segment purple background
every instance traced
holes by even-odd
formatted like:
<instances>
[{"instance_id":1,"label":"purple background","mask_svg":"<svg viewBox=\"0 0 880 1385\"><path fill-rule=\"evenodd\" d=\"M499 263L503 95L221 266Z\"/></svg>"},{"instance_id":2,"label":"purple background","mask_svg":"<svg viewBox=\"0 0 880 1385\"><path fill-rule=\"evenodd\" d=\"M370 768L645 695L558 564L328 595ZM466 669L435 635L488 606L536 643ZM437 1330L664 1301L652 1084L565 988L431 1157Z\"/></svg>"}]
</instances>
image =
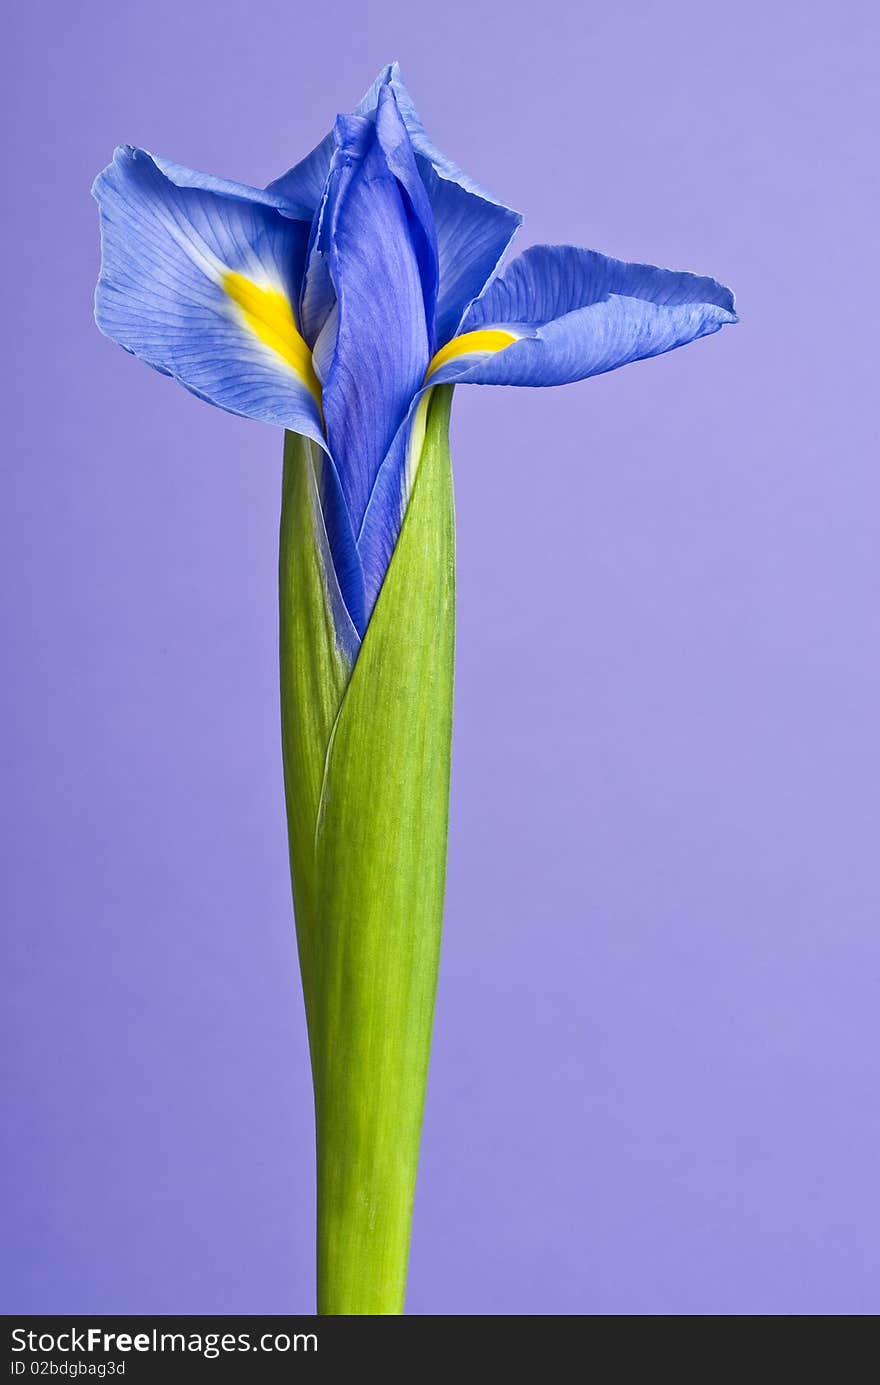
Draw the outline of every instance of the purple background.
<instances>
[{"instance_id":1,"label":"purple background","mask_svg":"<svg viewBox=\"0 0 880 1385\"><path fill-rule=\"evenodd\" d=\"M562 391L459 390L453 427L460 537L459 665L447 924L412 1255L409 1311L421 1314L866 1314L880 1310L878 1063L880 728L876 419L876 114L870 89L880 29L872 3L533 5L294 4L289 0L66 4L18 6L3 53L8 207L2 222L7 461L3 473L2 883L11 954L2 1006L13 1031L5 1106L12 1198L5 1312L311 1312L313 1137L287 872L277 712L276 557L281 437L202 405L101 338L90 321L98 226L88 186L118 141L133 141L200 168L261 184L299 157L394 55L438 144L527 216L522 242L564 240L715 275L736 288L744 323L690 349Z\"/></svg>"}]
</instances>

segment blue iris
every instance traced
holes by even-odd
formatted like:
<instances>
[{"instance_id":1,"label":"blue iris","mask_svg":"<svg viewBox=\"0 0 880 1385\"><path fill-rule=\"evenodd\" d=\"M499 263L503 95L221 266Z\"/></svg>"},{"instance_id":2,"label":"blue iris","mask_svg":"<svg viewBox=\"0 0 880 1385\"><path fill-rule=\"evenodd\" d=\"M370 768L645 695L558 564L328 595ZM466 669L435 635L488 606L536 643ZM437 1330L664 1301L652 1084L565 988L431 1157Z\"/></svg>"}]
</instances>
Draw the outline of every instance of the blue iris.
<instances>
[{"instance_id":1,"label":"blue iris","mask_svg":"<svg viewBox=\"0 0 880 1385\"><path fill-rule=\"evenodd\" d=\"M405 513L412 470L407 457L424 392L440 383L552 385L576 381L675 348L736 321L732 293L713 279L610 259L595 252L568 246L533 246L494 277L521 218L476 185L430 143L395 65L385 69L353 113L338 118L333 130L309 156L263 190L193 172L139 149L122 147L94 185L102 223L102 267L95 301L98 327L127 349L212 404L304 434L322 451L321 500L337 582L355 630L362 636L379 592Z\"/></svg>"}]
</instances>

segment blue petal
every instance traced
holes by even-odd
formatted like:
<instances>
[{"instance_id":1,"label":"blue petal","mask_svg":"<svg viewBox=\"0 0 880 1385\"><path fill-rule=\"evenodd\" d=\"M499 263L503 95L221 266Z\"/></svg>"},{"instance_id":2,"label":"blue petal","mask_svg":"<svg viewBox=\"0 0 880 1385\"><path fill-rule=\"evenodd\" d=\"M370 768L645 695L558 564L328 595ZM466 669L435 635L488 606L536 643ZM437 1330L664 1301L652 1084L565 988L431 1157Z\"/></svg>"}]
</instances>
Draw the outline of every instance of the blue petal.
<instances>
[{"instance_id":1,"label":"blue petal","mask_svg":"<svg viewBox=\"0 0 880 1385\"><path fill-rule=\"evenodd\" d=\"M336 145L335 131L330 131L308 155L268 185L266 192L280 196L285 200L308 208L310 217L320 206ZM356 107L353 114L363 116L374 116L381 88L389 83L394 65L387 65L379 74Z\"/></svg>"},{"instance_id":2,"label":"blue petal","mask_svg":"<svg viewBox=\"0 0 880 1385\"><path fill-rule=\"evenodd\" d=\"M172 183L181 188L194 188L272 208L295 220L309 220L312 212L305 212L304 208L279 191L258 188L188 168L154 153L146 155ZM134 149L134 154L144 154L145 151ZM132 147L124 147L120 152L128 152Z\"/></svg>"},{"instance_id":3,"label":"blue petal","mask_svg":"<svg viewBox=\"0 0 880 1385\"><path fill-rule=\"evenodd\" d=\"M330 272L328 253L329 247L328 223L326 218L329 181L312 222L299 305L299 318L303 335L314 351L319 337L324 331L328 319L336 304L336 296Z\"/></svg>"},{"instance_id":4,"label":"blue petal","mask_svg":"<svg viewBox=\"0 0 880 1385\"><path fill-rule=\"evenodd\" d=\"M338 483L327 453L316 449L312 453L313 466L307 464L307 483L315 501L315 536L320 557L327 579L327 590L333 621L340 646L353 666L358 654L365 621L363 603L363 578L357 553L348 533L334 532L335 521L339 518ZM342 513L343 525L347 525L347 516ZM340 553L344 560L340 566Z\"/></svg>"},{"instance_id":5,"label":"blue petal","mask_svg":"<svg viewBox=\"0 0 880 1385\"><path fill-rule=\"evenodd\" d=\"M454 334L468 305L479 295L497 267L521 221L521 216L486 192L430 141L400 75L396 62L384 68L356 108L354 114L374 118L384 89L392 93L406 130L433 219L439 265L439 291L431 345L441 345ZM329 134L307 158L269 185L270 192L317 211L335 151L334 133ZM307 317L304 310L305 333L310 340L312 318ZM401 180L412 197L412 187L406 175Z\"/></svg>"},{"instance_id":6,"label":"blue petal","mask_svg":"<svg viewBox=\"0 0 880 1385\"><path fill-rule=\"evenodd\" d=\"M363 574L365 611L368 618L376 602L395 548L409 499L415 469L424 437L424 424L428 390L423 388L413 399L377 474L359 532L357 546Z\"/></svg>"},{"instance_id":7,"label":"blue petal","mask_svg":"<svg viewBox=\"0 0 880 1385\"><path fill-rule=\"evenodd\" d=\"M275 303L296 303L308 236L308 224L291 218L289 205L277 196L194 173L127 146L117 151L112 164L97 178L93 190L100 207L102 234L102 267L96 294L96 319L102 331L158 370L175 377L193 393L229 411L301 432L324 445L319 410L307 376L262 337L239 299L231 295L229 283L241 283ZM291 343L299 340L291 308Z\"/></svg>"},{"instance_id":8,"label":"blue petal","mask_svg":"<svg viewBox=\"0 0 880 1385\"><path fill-rule=\"evenodd\" d=\"M366 139L367 124L372 121L389 171L396 177L408 216L410 236L418 258L422 282L426 322L430 325L434 321L439 271L433 213L414 158L408 135L397 110L394 96L389 86L377 84L370 115L349 117L350 128L359 130L359 138ZM313 221L300 307L303 334L310 343L316 344L320 335L326 337L326 329L336 301L329 261L331 226L327 211L331 182L329 175ZM340 161L334 129L334 163Z\"/></svg>"},{"instance_id":9,"label":"blue petal","mask_svg":"<svg viewBox=\"0 0 880 1385\"><path fill-rule=\"evenodd\" d=\"M439 285L434 334L434 345L441 345L455 335L464 313L494 273L521 221L518 214L499 204L485 200L462 185L443 176L423 156L417 159L434 217L439 259Z\"/></svg>"},{"instance_id":10,"label":"blue petal","mask_svg":"<svg viewBox=\"0 0 880 1385\"><path fill-rule=\"evenodd\" d=\"M319 473L319 495L324 524L339 590L352 624L360 637L365 630L368 616L365 600L365 586L362 562L352 529L351 520L336 467L325 450Z\"/></svg>"},{"instance_id":11,"label":"blue petal","mask_svg":"<svg viewBox=\"0 0 880 1385\"><path fill-rule=\"evenodd\" d=\"M306 157L269 184L266 190L303 207L311 217L320 204L335 147L334 135L331 130Z\"/></svg>"},{"instance_id":12,"label":"blue petal","mask_svg":"<svg viewBox=\"0 0 880 1385\"><path fill-rule=\"evenodd\" d=\"M421 275L426 323L434 324L439 279L438 250L432 208L418 169L407 129L401 117L392 88L386 85L380 88L376 116L376 133L389 170L397 180L408 216L410 237L417 254Z\"/></svg>"},{"instance_id":13,"label":"blue petal","mask_svg":"<svg viewBox=\"0 0 880 1385\"><path fill-rule=\"evenodd\" d=\"M439 256L440 286L435 327L435 344L441 345L454 335L468 306L482 291L496 269L522 220L520 215L496 199L466 174L429 139L410 95L401 78L399 66L395 62L387 70L387 79L408 132L428 194L434 216Z\"/></svg>"},{"instance_id":14,"label":"blue petal","mask_svg":"<svg viewBox=\"0 0 880 1385\"><path fill-rule=\"evenodd\" d=\"M676 348L737 321L732 293L714 279L611 259L594 251L562 246L536 246L525 251L470 309L462 325L463 333L497 328L509 331L517 340L500 351L450 360L431 375L431 384L452 381L492 384L553 385L576 381Z\"/></svg>"},{"instance_id":15,"label":"blue petal","mask_svg":"<svg viewBox=\"0 0 880 1385\"><path fill-rule=\"evenodd\" d=\"M376 475L412 399L422 383L430 355L419 251L413 240L409 208L372 123L360 117L345 117L336 122L338 151L330 177L326 214L328 260L338 303L338 324L334 352L323 391L323 406L329 444L342 485L355 534L359 529Z\"/></svg>"},{"instance_id":16,"label":"blue petal","mask_svg":"<svg viewBox=\"0 0 880 1385\"><path fill-rule=\"evenodd\" d=\"M410 135L415 152L427 159L441 176L458 185L480 199L500 207L509 212L502 204L465 173L429 139L410 95L402 80L399 64L395 62L387 66L380 75L371 91L384 82L392 88L403 120ZM510 212L518 221L522 220L517 213Z\"/></svg>"}]
</instances>

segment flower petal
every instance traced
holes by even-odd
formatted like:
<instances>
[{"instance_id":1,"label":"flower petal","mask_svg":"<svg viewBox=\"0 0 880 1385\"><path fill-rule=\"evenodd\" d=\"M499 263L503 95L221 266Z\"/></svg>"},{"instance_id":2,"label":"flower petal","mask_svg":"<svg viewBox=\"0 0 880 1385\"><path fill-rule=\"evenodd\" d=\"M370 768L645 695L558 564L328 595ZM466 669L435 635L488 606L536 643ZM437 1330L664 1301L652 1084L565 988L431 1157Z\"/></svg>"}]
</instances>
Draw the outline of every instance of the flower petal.
<instances>
[{"instance_id":1,"label":"flower petal","mask_svg":"<svg viewBox=\"0 0 880 1385\"><path fill-rule=\"evenodd\" d=\"M410 234L418 257L422 281L426 320L430 327L434 320L439 272L437 249L432 209L418 170L406 128L401 120L391 87L376 83L373 106L368 115L359 118L375 123L376 137L382 149L389 171L396 177L408 216ZM300 316L304 338L314 345L325 331L335 304L335 292L329 266L329 250L332 231L328 210L329 174L313 220L300 305ZM336 155L336 133L334 129L333 144Z\"/></svg>"},{"instance_id":2,"label":"flower petal","mask_svg":"<svg viewBox=\"0 0 880 1385\"><path fill-rule=\"evenodd\" d=\"M435 330L435 344L442 345L455 333L469 304L481 293L500 262L522 220L520 215L494 197L466 174L429 139L410 95L402 80L398 63L386 68L387 80L409 134L434 215L439 258L440 283Z\"/></svg>"},{"instance_id":3,"label":"flower petal","mask_svg":"<svg viewBox=\"0 0 880 1385\"><path fill-rule=\"evenodd\" d=\"M427 159L440 175L481 199L505 210L520 221L518 214L510 211L438 149L428 137L412 99L402 79L399 64L395 62L387 66L380 75L371 91L375 90L377 85L385 83L391 87L395 95L397 105L410 136L416 153Z\"/></svg>"},{"instance_id":4,"label":"flower petal","mask_svg":"<svg viewBox=\"0 0 880 1385\"><path fill-rule=\"evenodd\" d=\"M427 192L434 218L439 260L439 284L434 335L435 344L442 346L455 334L469 305L480 294L495 271L521 222L519 215L507 208L473 193L461 184L441 175L428 160L419 155L417 160Z\"/></svg>"},{"instance_id":5,"label":"flower petal","mask_svg":"<svg viewBox=\"0 0 880 1385\"><path fill-rule=\"evenodd\" d=\"M93 189L102 217L102 266L96 294L96 321L103 332L161 372L174 376L194 394L231 412L258 419L308 435L323 445L318 388L309 352L297 328L294 311L308 238L308 223L291 218L289 205L282 197L196 173L126 146L97 179Z\"/></svg>"},{"instance_id":6,"label":"flower petal","mask_svg":"<svg viewBox=\"0 0 880 1385\"><path fill-rule=\"evenodd\" d=\"M398 63L384 67L353 113L375 119L383 88L391 91L408 135L433 218L439 262L439 288L432 344L441 346L455 333L469 304L480 294L496 268L523 218L484 190L433 144L426 134L411 97L402 80ZM332 132L300 163L269 185L268 191L298 205L318 209L335 150L335 141Z\"/></svg>"},{"instance_id":7,"label":"flower petal","mask_svg":"<svg viewBox=\"0 0 880 1385\"><path fill-rule=\"evenodd\" d=\"M714 279L611 259L593 251L564 246L536 246L525 251L471 308L462 325L463 336L450 345L461 350L436 356L429 371L430 384L452 381L492 384L555 385L583 379L678 347L737 321L732 293Z\"/></svg>"},{"instance_id":8,"label":"flower petal","mask_svg":"<svg viewBox=\"0 0 880 1385\"><path fill-rule=\"evenodd\" d=\"M365 630L368 618L365 602L365 581L361 558L352 529L351 519L335 465L325 449L318 473L319 497L329 549L338 586L351 622L360 637Z\"/></svg>"},{"instance_id":9,"label":"flower petal","mask_svg":"<svg viewBox=\"0 0 880 1385\"><path fill-rule=\"evenodd\" d=\"M267 193L279 196L285 201L308 208L308 216L313 215L320 205L336 147L335 131L330 131L307 156L270 183L266 189ZM354 110L353 115L372 117L376 111L380 89L389 83L394 65L384 67Z\"/></svg>"},{"instance_id":10,"label":"flower petal","mask_svg":"<svg viewBox=\"0 0 880 1385\"><path fill-rule=\"evenodd\" d=\"M372 122L360 117L339 117L336 130L338 148L330 178L325 216L328 261L338 303L338 324L332 360L324 382L323 405L328 439L349 509L354 533L358 532L377 471L425 373L429 357L428 332L418 248L413 238L409 209Z\"/></svg>"},{"instance_id":11,"label":"flower petal","mask_svg":"<svg viewBox=\"0 0 880 1385\"><path fill-rule=\"evenodd\" d=\"M363 575L365 614L368 619L378 598L400 531L409 501L414 477L424 440L427 415L431 391L424 388L413 400L377 473L362 522L357 544Z\"/></svg>"},{"instance_id":12,"label":"flower petal","mask_svg":"<svg viewBox=\"0 0 880 1385\"><path fill-rule=\"evenodd\" d=\"M300 207L279 191L258 188L191 169L154 153L146 155L167 178L178 187L198 189L272 208L295 220L308 220L309 216L302 216ZM146 151L124 147L122 151L143 155Z\"/></svg>"},{"instance_id":13,"label":"flower petal","mask_svg":"<svg viewBox=\"0 0 880 1385\"><path fill-rule=\"evenodd\" d=\"M426 323L433 332L439 280L438 251L432 208L418 169L407 129L401 117L392 88L388 84L380 89L376 114L376 133L389 169L397 179L408 215L410 234L418 258L422 282Z\"/></svg>"}]
</instances>

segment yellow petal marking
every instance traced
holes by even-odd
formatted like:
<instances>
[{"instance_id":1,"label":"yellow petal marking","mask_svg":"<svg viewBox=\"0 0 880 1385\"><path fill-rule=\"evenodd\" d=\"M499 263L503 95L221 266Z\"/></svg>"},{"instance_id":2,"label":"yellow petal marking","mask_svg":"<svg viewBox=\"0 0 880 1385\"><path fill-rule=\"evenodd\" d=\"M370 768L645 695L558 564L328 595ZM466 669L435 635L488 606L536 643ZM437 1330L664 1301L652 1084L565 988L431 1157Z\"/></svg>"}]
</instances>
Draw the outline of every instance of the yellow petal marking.
<instances>
[{"instance_id":1,"label":"yellow petal marking","mask_svg":"<svg viewBox=\"0 0 880 1385\"><path fill-rule=\"evenodd\" d=\"M262 287L235 271L227 271L223 276L223 289L240 310L249 329L291 367L306 385L320 407L321 399L321 387L314 370L311 351L297 328L292 308L286 295L277 289Z\"/></svg>"},{"instance_id":2,"label":"yellow petal marking","mask_svg":"<svg viewBox=\"0 0 880 1385\"><path fill-rule=\"evenodd\" d=\"M426 380L442 366L461 355L476 353L494 353L504 349L520 339L510 332L499 328L490 328L468 332L454 338L436 352L429 365Z\"/></svg>"}]
</instances>

